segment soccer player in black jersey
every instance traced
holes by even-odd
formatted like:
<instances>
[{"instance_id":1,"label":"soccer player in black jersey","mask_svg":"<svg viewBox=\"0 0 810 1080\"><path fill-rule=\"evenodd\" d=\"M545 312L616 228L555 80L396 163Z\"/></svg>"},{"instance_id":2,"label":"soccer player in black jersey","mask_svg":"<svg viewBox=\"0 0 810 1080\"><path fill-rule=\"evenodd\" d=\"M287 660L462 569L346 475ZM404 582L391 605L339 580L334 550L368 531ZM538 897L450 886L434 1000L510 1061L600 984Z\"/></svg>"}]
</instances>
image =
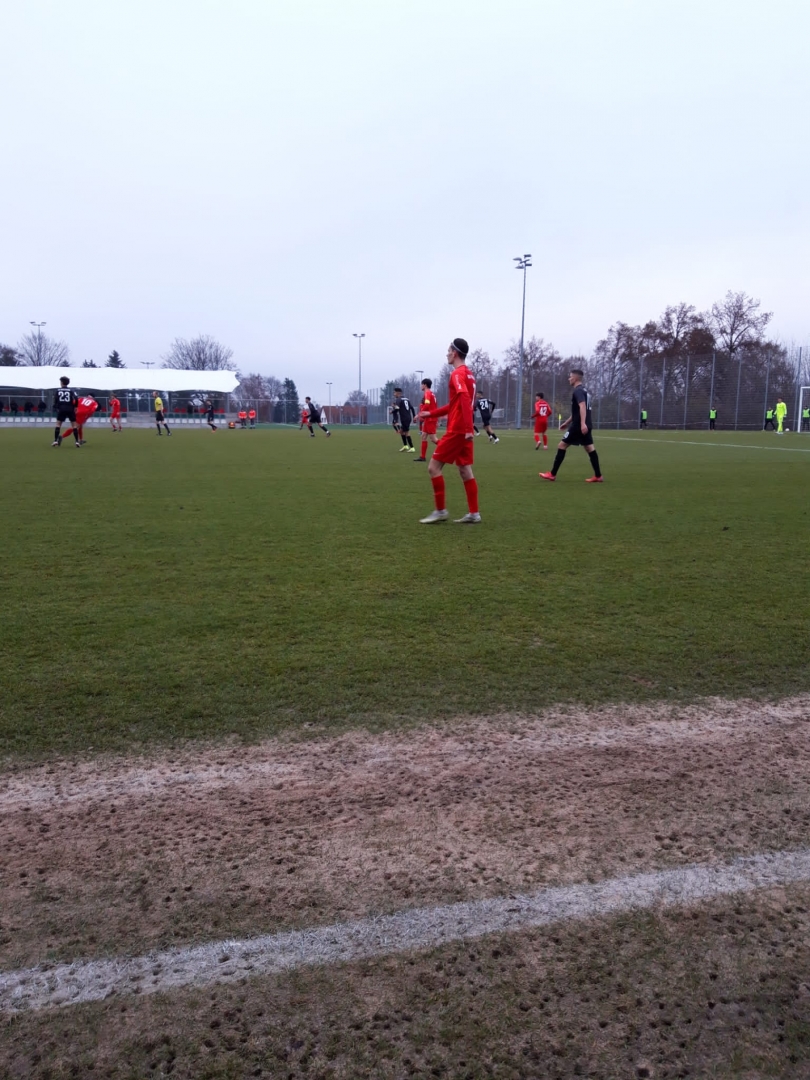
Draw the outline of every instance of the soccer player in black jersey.
<instances>
[{"instance_id":1,"label":"soccer player in black jersey","mask_svg":"<svg viewBox=\"0 0 810 1080\"><path fill-rule=\"evenodd\" d=\"M591 407L590 395L582 384L583 371L579 369L571 369L568 380L573 389L571 417L560 425L566 432L558 446L556 456L550 472L540 472L539 477L551 481L555 481L557 473L564 459L567 449L571 446L581 446L587 451L595 476L587 478L586 482L593 483L603 482L598 456L593 443Z\"/></svg>"},{"instance_id":2,"label":"soccer player in black jersey","mask_svg":"<svg viewBox=\"0 0 810 1080\"><path fill-rule=\"evenodd\" d=\"M321 419L321 409L313 402L309 396L306 396L304 411L307 416L307 424L311 438L314 437L313 424L318 425L325 433L329 437L331 433Z\"/></svg>"},{"instance_id":3,"label":"soccer player in black jersey","mask_svg":"<svg viewBox=\"0 0 810 1080\"><path fill-rule=\"evenodd\" d=\"M480 414L484 430L487 434L490 442L494 443L498 443L499 439L491 427L492 412L496 406L495 402L485 397L476 397L474 404L474 412L477 410ZM473 430L476 435L481 434L475 424Z\"/></svg>"},{"instance_id":4,"label":"soccer player in black jersey","mask_svg":"<svg viewBox=\"0 0 810 1080\"><path fill-rule=\"evenodd\" d=\"M415 453L412 438L409 433L411 423L417 412L408 398L403 396L402 388L395 388L392 408L398 418L399 432L403 445L400 452Z\"/></svg>"},{"instance_id":5,"label":"soccer player in black jersey","mask_svg":"<svg viewBox=\"0 0 810 1080\"><path fill-rule=\"evenodd\" d=\"M69 388L70 379L64 375L60 380L61 387L55 392L55 402L57 413L57 424L55 430L55 438L52 446L59 447L62 441L61 426L64 421L70 421L76 447L80 449L79 433L76 418L76 408L78 404L78 396L75 391Z\"/></svg>"}]
</instances>

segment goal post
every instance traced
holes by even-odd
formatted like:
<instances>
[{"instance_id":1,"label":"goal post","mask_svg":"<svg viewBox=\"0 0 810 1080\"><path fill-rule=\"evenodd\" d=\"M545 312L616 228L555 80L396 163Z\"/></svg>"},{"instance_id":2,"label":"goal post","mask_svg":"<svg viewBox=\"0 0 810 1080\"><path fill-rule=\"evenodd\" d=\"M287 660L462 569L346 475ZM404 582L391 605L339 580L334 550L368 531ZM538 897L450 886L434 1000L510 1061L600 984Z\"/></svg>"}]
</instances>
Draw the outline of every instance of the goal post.
<instances>
[{"instance_id":1,"label":"goal post","mask_svg":"<svg viewBox=\"0 0 810 1080\"><path fill-rule=\"evenodd\" d=\"M795 420L795 431L799 432L806 431L810 432L810 418L806 419L804 417L805 410L810 409L810 386L801 386L799 391L798 408L798 414Z\"/></svg>"}]
</instances>

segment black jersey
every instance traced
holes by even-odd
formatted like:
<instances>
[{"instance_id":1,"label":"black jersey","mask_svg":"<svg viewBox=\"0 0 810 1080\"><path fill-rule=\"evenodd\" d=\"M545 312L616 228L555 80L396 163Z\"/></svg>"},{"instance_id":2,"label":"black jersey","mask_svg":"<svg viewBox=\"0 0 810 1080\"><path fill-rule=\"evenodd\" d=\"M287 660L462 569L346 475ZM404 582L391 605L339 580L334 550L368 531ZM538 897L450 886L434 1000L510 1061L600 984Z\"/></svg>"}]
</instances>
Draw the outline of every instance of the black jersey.
<instances>
[{"instance_id":1,"label":"black jersey","mask_svg":"<svg viewBox=\"0 0 810 1080\"><path fill-rule=\"evenodd\" d=\"M496 407L496 403L493 401L484 397L475 399L475 407L483 418L485 414L490 414L492 410Z\"/></svg>"},{"instance_id":2,"label":"black jersey","mask_svg":"<svg viewBox=\"0 0 810 1080\"><path fill-rule=\"evenodd\" d=\"M409 399L404 397L395 400L392 407L399 420L400 424L409 425L412 419L416 414L415 410Z\"/></svg>"},{"instance_id":3,"label":"black jersey","mask_svg":"<svg viewBox=\"0 0 810 1080\"><path fill-rule=\"evenodd\" d=\"M78 404L78 396L75 391L68 387L62 387L56 390L56 395L55 400L58 409L68 409L75 408Z\"/></svg>"},{"instance_id":4,"label":"black jersey","mask_svg":"<svg viewBox=\"0 0 810 1080\"><path fill-rule=\"evenodd\" d=\"M320 424L320 407L313 403L309 403L306 407L309 413L310 423Z\"/></svg>"},{"instance_id":5,"label":"black jersey","mask_svg":"<svg viewBox=\"0 0 810 1080\"><path fill-rule=\"evenodd\" d=\"M572 418L569 430L573 433L580 433L582 428L580 410L580 403L584 402L586 406L585 421L586 426L589 432L592 430L591 397L588 391L581 384L574 389L572 396Z\"/></svg>"}]
</instances>

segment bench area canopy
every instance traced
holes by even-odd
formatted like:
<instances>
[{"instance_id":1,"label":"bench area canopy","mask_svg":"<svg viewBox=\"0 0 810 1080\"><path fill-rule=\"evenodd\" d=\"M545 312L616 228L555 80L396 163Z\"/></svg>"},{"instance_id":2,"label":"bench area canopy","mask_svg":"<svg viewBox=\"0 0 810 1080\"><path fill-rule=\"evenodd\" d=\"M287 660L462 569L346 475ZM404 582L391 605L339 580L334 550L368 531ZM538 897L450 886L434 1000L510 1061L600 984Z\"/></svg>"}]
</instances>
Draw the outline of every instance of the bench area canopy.
<instances>
[{"instance_id":1,"label":"bench area canopy","mask_svg":"<svg viewBox=\"0 0 810 1080\"><path fill-rule=\"evenodd\" d=\"M0 383L3 387L36 390L49 390L59 388L61 377L68 376L71 388L102 391L123 390L177 392L200 391L219 393L232 393L239 384L238 373L226 370L206 371L169 369L91 368L73 368L42 366L2 366L0 370Z\"/></svg>"}]
</instances>

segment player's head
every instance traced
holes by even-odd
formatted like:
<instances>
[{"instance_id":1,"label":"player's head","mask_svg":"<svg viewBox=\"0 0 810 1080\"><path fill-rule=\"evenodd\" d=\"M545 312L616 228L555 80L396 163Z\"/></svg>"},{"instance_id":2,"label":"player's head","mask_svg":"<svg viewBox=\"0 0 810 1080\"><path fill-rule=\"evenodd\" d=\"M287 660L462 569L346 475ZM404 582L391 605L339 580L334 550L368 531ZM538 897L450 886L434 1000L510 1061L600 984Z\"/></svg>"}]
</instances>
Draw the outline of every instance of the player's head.
<instances>
[{"instance_id":1,"label":"player's head","mask_svg":"<svg viewBox=\"0 0 810 1080\"><path fill-rule=\"evenodd\" d=\"M464 363L469 351L469 346L466 340L459 338L455 338L448 347L447 358L448 363L454 366Z\"/></svg>"},{"instance_id":2,"label":"player's head","mask_svg":"<svg viewBox=\"0 0 810 1080\"><path fill-rule=\"evenodd\" d=\"M308 395L307 397L306 395L305 400L307 403L311 402L311 399Z\"/></svg>"},{"instance_id":3,"label":"player's head","mask_svg":"<svg viewBox=\"0 0 810 1080\"><path fill-rule=\"evenodd\" d=\"M568 380L570 385L574 386L582 382L584 374L583 369L570 369Z\"/></svg>"},{"instance_id":4,"label":"player's head","mask_svg":"<svg viewBox=\"0 0 810 1080\"><path fill-rule=\"evenodd\" d=\"M395 390L393 391L395 396L401 396L402 394L402 389L398 387L393 389Z\"/></svg>"},{"instance_id":5,"label":"player's head","mask_svg":"<svg viewBox=\"0 0 810 1080\"><path fill-rule=\"evenodd\" d=\"M70 378L65 376L60 377L60 382L63 387L67 387L68 386L70 382Z\"/></svg>"},{"instance_id":6,"label":"player's head","mask_svg":"<svg viewBox=\"0 0 810 1080\"><path fill-rule=\"evenodd\" d=\"M421 383L422 388L430 390L432 387L432 380L429 378L424 378Z\"/></svg>"},{"instance_id":7,"label":"player's head","mask_svg":"<svg viewBox=\"0 0 810 1080\"><path fill-rule=\"evenodd\" d=\"M541 392L537 392L535 396L538 401L543 399L545 395Z\"/></svg>"},{"instance_id":8,"label":"player's head","mask_svg":"<svg viewBox=\"0 0 810 1080\"><path fill-rule=\"evenodd\" d=\"M156 398L158 397L158 391L153 391L152 397Z\"/></svg>"}]
</instances>

